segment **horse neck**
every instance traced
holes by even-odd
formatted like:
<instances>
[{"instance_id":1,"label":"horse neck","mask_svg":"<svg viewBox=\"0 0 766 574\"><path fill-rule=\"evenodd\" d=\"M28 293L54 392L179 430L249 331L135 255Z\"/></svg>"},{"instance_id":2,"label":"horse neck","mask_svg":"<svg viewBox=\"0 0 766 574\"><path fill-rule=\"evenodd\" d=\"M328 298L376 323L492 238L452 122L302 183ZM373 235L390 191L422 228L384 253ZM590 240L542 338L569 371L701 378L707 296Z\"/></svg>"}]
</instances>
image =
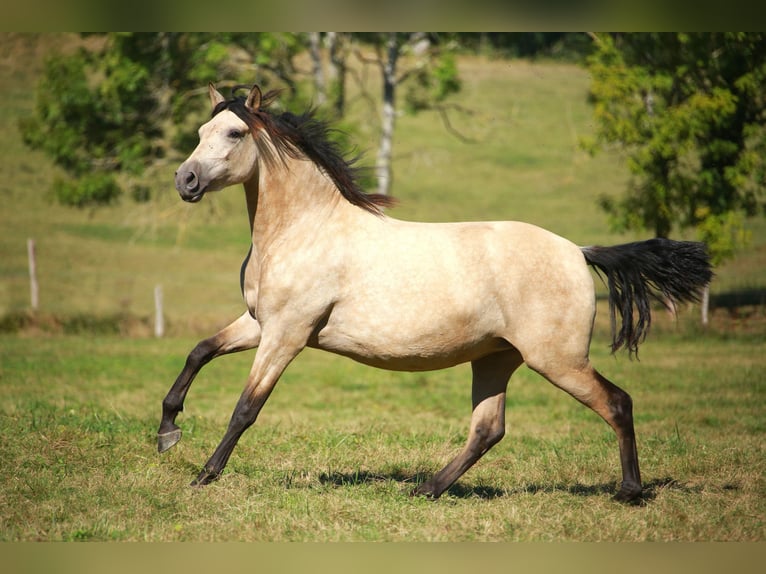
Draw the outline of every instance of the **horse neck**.
<instances>
[{"instance_id":1,"label":"horse neck","mask_svg":"<svg viewBox=\"0 0 766 574\"><path fill-rule=\"evenodd\" d=\"M264 248L269 244L290 234L299 234L305 237L314 235L313 230L325 224L327 220L346 212L345 205L352 206L344 200L329 178L323 174L313 162L288 158L284 163L278 159L273 165L261 165L252 179L244 184L254 246Z\"/></svg>"}]
</instances>

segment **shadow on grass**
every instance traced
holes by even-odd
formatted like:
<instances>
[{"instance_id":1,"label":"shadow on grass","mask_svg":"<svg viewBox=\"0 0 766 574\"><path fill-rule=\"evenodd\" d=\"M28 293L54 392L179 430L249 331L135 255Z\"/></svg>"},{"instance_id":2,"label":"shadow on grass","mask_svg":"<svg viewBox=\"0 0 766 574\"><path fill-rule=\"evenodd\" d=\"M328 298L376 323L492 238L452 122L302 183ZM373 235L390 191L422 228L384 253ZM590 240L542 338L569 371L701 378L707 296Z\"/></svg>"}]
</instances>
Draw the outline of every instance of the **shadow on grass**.
<instances>
[{"instance_id":1,"label":"shadow on grass","mask_svg":"<svg viewBox=\"0 0 766 574\"><path fill-rule=\"evenodd\" d=\"M577 496L590 497L616 494L619 488L618 483L606 483L587 485L579 483L569 484L529 484L517 488L503 489L485 485L465 485L459 482L450 487L446 492L451 496L462 499L477 498L488 500L521 494L553 493L564 492ZM360 471L351 473L322 473L318 480L323 484L340 487L355 486L384 481L395 481L401 483L408 492L432 476L430 472L418 472L414 474L398 471L386 473L377 473L366 471ZM641 502L645 503L655 499L660 492L670 490L691 493L700 493L703 487L685 485L668 476L644 482Z\"/></svg>"},{"instance_id":2,"label":"shadow on grass","mask_svg":"<svg viewBox=\"0 0 766 574\"><path fill-rule=\"evenodd\" d=\"M619 489L619 485L615 483L604 483L592 485L577 484L531 485L509 491L509 495L523 492L534 494L538 492L550 493L555 492L565 492L578 496L588 496L615 495ZM660 491L669 490L691 493L701 492L702 487L692 487L683 484L670 477L665 477L652 480L643 484L643 493L637 504L644 504L655 499Z\"/></svg>"},{"instance_id":3,"label":"shadow on grass","mask_svg":"<svg viewBox=\"0 0 766 574\"><path fill-rule=\"evenodd\" d=\"M414 474L402 471L384 472L377 473L368 471L357 471L349 473L333 472L320 474L319 480L322 484L334 486L354 486L380 482L394 481L413 488L428 479L431 475L429 472L421 471Z\"/></svg>"}]
</instances>

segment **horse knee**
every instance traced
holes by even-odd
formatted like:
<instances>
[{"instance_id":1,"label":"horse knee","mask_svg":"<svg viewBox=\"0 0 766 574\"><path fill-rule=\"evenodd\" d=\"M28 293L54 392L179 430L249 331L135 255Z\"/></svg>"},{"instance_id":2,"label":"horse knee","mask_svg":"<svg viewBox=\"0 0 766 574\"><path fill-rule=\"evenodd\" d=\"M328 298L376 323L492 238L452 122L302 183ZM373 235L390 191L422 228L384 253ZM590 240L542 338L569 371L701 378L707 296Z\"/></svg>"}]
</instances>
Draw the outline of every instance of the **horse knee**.
<instances>
[{"instance_id":1,"label":"horse knee","mask_svg":"<svg viewBox=\"0 0 766 574\"><path fill-rule=\"evenodd\" d=\"M196 371L212 360L215 354L216 346L212 344L210 339L205 339L197 344L187 357L186 366Z\"/></svg>"}]
</instances>

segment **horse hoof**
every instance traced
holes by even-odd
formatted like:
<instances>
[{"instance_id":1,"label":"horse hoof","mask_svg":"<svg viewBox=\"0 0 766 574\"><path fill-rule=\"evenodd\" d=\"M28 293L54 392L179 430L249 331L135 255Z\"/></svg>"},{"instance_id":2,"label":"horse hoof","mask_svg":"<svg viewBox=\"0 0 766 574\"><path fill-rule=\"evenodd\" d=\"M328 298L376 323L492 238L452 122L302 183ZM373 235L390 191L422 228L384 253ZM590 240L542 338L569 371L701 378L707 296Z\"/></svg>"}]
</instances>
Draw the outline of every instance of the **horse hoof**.
<instances>
[{"instance_id":1,"label":"horse hoof","mask_svg":"<svg viewBox=\"0 0 766 574\"><path fill-rule=\"evenodd\" d=\"M166 451L180 441L182 434L181 428L177 428L173 430L165 433L158 433L158 452L162 453Z\"/></svg>"},{"instance_id":2,"label":"horse hoof","mask_svg":"<svg viewBox=\"0 0 766 574\"><path fill-rule=\"evenodd\" d=\"M195 487L201 487L207 485L216 480L220 477L220 473L215 472L204 467L196 479L190 483L190 486Z\"/></svg>"},{"instance_id":3,"label":"horse hoof","mask_svg":"<svg viewBox=\"0 0 766 574\"><path fill-rule=\"evenodd\" d=\"M432 501L437 499L439 495L435 495L433 488L426 483L425 482L411 491L410 494L411 497L421 496L427 499Z\"/></svg>"},{"instance_id":4,"label":"horse hoof","mask_svg":"<svg viewBox=\"0 0 766 574\"><path fill-rule=\"evenodd\" d=\"M641 487L629 487L623 486L613 498L614 501L632 505L641 505L645 503L642 496L643 493Z\"/></svg>"}]
</instances>

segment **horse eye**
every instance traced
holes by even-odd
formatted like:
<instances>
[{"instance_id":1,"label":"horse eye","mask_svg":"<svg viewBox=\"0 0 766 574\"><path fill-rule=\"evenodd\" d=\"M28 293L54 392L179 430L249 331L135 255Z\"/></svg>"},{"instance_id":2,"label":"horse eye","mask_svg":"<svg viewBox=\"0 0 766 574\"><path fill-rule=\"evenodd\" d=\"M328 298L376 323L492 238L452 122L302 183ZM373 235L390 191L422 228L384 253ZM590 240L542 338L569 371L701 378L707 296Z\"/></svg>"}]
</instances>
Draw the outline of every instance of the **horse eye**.
<instances>
[{"instance_id":1,"label":"horse eye","mask_svg":"<svg viewBox=\"0 0 766 574\"><path fill-rule=\"evenodd\" d=\"M245 133L246 132L242 131L233 129L228 133L228 137L232 139L240 139L244 137Z\"/></svg>"}]
</instances>

